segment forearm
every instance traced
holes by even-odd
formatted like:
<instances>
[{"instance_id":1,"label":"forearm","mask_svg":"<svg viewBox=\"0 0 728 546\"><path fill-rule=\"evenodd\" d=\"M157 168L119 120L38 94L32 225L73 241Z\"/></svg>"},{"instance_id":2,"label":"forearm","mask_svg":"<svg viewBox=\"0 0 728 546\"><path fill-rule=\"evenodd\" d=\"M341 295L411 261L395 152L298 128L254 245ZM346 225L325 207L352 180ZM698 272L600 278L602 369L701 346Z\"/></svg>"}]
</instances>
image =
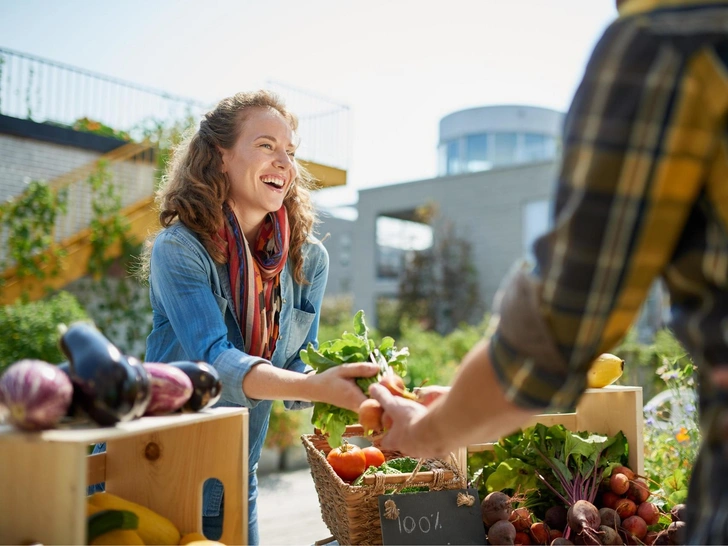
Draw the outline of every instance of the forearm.
<instances>
[{"instance_id":1,"label":"forearm","mask_svg":"<svg viewBox=\"0 0 728 546\"><path fill-rule=\"evenodd\" d=\"M259 400L281 400L314 401L318 399L316 389L316 382L311 381L312 374L305 374L282 369L263 363L253 366L245 376L242 386L244 392L247 397Z\"/></svg>"},{"instance_id":2,"label":"forearm","mask_svg":"<svg viewBox=\"0 0 728 546\"><path fill-rule=\"evenodd\" d=\"M494 441L514 431L525 424L537 411L524 409L508 400L493 370L490 360L487 342L483 341L474 347L464 359L448 395L434 402L429 412L413 424L412 435L433 446L438 453L446 453L473 443Z\"/></svg>"}]
</instances>

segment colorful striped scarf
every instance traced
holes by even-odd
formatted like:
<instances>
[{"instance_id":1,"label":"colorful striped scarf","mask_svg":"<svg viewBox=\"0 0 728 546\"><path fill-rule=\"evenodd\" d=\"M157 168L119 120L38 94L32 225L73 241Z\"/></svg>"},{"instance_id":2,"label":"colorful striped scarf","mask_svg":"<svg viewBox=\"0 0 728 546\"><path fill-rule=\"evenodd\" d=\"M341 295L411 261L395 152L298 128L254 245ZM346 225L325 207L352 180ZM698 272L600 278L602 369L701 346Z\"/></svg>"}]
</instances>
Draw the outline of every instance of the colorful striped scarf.
<instances>
[{"instance_id":1,"label":"colorful striped scarf","mask_svg":"<svg viewBox=\"0 0 728 546\"><path fill-rule=\"evenodd\" d=\"M229 277L236 314L245 346L245 353L270 360L274 351L279 334L279 325L281 306L280 274L287 260L289 240L289 226L286 208L282 207L274 213L269 213L259 230L252 251L231 208L226 203L223 207L225 221L221 236L225 242Z\"/></svg>"}]
</instances>

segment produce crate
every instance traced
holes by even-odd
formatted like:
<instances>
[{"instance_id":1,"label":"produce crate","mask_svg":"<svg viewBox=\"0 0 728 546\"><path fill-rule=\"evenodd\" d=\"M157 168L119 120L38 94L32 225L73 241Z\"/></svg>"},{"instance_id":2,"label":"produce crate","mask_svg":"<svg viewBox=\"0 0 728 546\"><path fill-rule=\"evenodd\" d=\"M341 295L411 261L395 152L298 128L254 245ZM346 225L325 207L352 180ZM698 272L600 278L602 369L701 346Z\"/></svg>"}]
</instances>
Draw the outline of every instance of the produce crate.
<instances>
[{"instance_id":1,"label":"produce crate","mask_svg":"<svg viewBox=\"0 0 728 546\"><path fill-rule=\"evenodd\" d=\"M202 518L202 484L210 477L220 478L225 488L225 507L222 542L228 544L245 544L247 535L248 463L248 410L243 408L217 408L198 412L144 418L104 428L88 426L63 428L36 433L25 433L7 426L0 427L0 544L86 544L86 493L88 485L105 481L107 491L147 507L172 521L182 533L201 532ZM107 441L107 453L87 456L89 445Z\"/></svg>"},{"instance_id":2,"label":"produce crate","mask_svg":"<svg viewBox=\"0 0 728 546\"><path fill-rule=\"evenodd\" d=\"M380 474L365 476L363 485L354 486L342 480L333 470L325 458L331 449L325 436L315 433L301 436L305 448L313 479L318 496L323 520L328 527L337 543L343 545L382 545L382 538L378 502L379 495L403 485L411 478L407 486L426 487L430 490L460 489L466 486L466 476L454 462L426 458L422 463L432 470L420 472L416 474ZM345 438L360 437L364 436L364 431L360 424L346 427ZM397 452L383 450L386 461L403 456Z\"/></svg>"},{"instance_id":3,"label":"produce crate","mask_svg":"<svg viewBox=\"0 0 728 546\"><path fill-rule=\"evenodd\" d=\"M540 423L547 426L560 425L571 431L586 431L612 436L621 430L627 439L629 448L629 467L640 475L644 473L644 454L643 431L644 421L642 388L631 386L610 386L602 388L587 389L579 401L574 413L541 414L534 417L525 427ZM471 453L492 449L493 442L469 445L466 452Z\"/></svg>"}]
</instances>

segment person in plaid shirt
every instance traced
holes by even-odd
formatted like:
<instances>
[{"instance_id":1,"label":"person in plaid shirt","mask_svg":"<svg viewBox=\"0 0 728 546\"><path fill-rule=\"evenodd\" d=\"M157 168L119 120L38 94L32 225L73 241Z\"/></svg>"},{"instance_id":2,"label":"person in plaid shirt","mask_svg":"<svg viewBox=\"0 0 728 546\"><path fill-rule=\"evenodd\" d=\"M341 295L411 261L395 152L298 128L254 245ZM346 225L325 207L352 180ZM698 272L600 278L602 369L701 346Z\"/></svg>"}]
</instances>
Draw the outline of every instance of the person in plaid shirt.
<instances>
[{"instance_id":1,"label":"person in plaid shirt","mask_svg":"<svg viewBox=\"0 0 728 546\"><path fill-rule=\"evenodd\" d=\"M728 216L728 1L692 0L630 0L618 2L619 18L607 28L594 50L565 121L562 157L555 199L553 228L534 243L535 267L518 267L505 283L498 308L499 323L493 336L474 347L464 360L450 391L427 408L392 396L376 384L369 390L395 421L381 445L417 456L443 456L458 447L508 434L545 409L562 412L574 407L585 389L587 369L596 356L616 346L630 328L655 278L662 277L670 292L672 327L698 366L701 424L705 438L689 490L687 531L690 543L728 545Z\"/></svg>"}]
</instances>

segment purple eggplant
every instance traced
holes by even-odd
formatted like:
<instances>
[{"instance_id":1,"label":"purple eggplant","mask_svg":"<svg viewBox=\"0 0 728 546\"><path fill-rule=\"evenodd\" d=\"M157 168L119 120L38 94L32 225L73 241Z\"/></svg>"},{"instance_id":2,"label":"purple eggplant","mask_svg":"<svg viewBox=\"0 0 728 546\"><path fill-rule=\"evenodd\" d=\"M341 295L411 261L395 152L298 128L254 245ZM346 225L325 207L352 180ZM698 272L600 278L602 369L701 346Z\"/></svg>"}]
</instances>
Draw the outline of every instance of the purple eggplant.
<instances>
[{"instance_id":1,"label":"purple eggplant","mask_svg":"<svg viewBox=\"0 0 728 546\"><path fill-rule=\"evenodd\" d=\"M66 414L71 403L73 388L70 380L64 372L57 367L41 360L25 359L12 364L0 378L0 397L9 411L9 421L17 427L26 430L40 430L54 428Z\"/></svg>"},{"instance_id":2,"label":"purple eggplant","mask_svg":"<svg viewBox=\"0 0 728 546\"><path fill-rule=\"evenodd\" d=\"M194 391L188 401L182 407L183 411L195 412L212 406L220 399L222 392L222 382L216 369L208 363L201 361L175 361L168 364L183 371L190 379L192 383Z\"/></svg>"},{"instance_id":3,"label":"purple eggplant","mask_svg":"<svg viewBox=\"0 0 728 546\"><path fill-rule=\"evenodd\" d=\"M148 363L144 362L143 366L149 374L151 381L151 400L143 415L164 415L180 409L189 399L193 392L193 386L191 380L182 370L164 363Z\"/></svg>"},{"instance_id":4,"label":"purple eggplant","mask_svg":"<svg viewBox=\"0 0 728 546\"><path fill-rule=\"evenodd\" d=\"M140 360L133 356L127 355L127 361L134 369L137 375L137 397L134 406L133 412L135 417L142 417L151 401L152 397L152 392L151 377Z\"/></svg>"},{"instance_id":5,"label":"purple eggplant","mask_svg":"<svg viewBox=\"0 0 728 546\"><path fill-rule=\"evenodd\" d=\"M126 356L100 332L91 325L84 323L76 323L69 328L60 339L60 347L69 360L70 379L79 391L78 401L81 408L97 423L103 426L111 426L121 421L127 421L135 418L137 405L143 389L143 379L137 369L130 364Z\"/></svg>"}]
</instances>

